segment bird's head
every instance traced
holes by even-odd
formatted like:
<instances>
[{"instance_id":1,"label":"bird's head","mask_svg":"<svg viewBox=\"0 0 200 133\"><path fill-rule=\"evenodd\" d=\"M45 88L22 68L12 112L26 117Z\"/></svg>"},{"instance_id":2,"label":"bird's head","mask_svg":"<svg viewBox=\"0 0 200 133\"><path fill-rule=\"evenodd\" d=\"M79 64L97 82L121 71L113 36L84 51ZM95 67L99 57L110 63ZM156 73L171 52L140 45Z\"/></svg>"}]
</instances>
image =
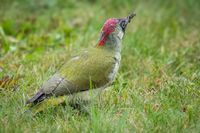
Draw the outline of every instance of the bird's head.
<instances>
[{"instance_id":1,"label":"bird's head","mask_svg":"<svg viewBox=\"0 0 200 133\"><path fill-rule=\"evenodd\" d=\"M120 45L124 35L126 28L128 24L131 20L136 14L132 13L134 14L132 14L125 18L111 18L106 21L103 26L101 32L100 38L97 46L101 47L106 46L104 47L114 48L119 46L117 45Z\"/></svg>"}]
</instances>

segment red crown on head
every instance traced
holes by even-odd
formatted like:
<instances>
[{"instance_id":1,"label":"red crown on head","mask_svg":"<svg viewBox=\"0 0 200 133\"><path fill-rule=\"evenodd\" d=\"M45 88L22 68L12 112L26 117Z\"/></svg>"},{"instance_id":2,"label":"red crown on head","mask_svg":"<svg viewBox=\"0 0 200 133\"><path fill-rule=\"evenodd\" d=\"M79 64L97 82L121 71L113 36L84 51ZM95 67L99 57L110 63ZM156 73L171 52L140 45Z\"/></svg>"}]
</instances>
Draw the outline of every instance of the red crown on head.
<instances>
[{"instance_id":1,"label":"red crown on head","mask_svg":"<svg viewBox=\"0 0 200 133\"><path fill-rule=\"evenodd\" d=\"M102 33L103 31L102 36L100 40L98 45L101 46L103 46L106 40L108 35L115 30L116 25L118 21L116 18L110 18L112 19L108 19L104 24L102 28Z\"/></svg>"}]
</instances>

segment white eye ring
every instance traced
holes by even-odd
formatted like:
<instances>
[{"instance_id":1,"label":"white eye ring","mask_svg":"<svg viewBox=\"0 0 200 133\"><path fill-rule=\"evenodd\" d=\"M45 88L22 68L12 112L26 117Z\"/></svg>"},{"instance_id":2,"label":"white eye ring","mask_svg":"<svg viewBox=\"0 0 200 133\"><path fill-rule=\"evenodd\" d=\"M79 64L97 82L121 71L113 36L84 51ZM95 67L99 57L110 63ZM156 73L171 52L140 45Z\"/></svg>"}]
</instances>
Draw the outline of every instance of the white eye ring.
<instances>
[{"instance_id":1,"label":"white eye ring","mask_svg":"<svg viewBox=\"0 0 200 133\"><path fill-rule=\"evenodd\" d=\"M123 29L125 27L125 23L123 21L122 25Z\"/></svg>"},{"instance_id":2,"label":"white eye ring","mask_svg":"<svg viewBox=\"0 0 200 133\"><path fill-rule=\"evenodd\" d=\"M126 21L122 21L121 23L121 27L124 28L126 27L125 22Z\"/></svg>"}]
</instances>

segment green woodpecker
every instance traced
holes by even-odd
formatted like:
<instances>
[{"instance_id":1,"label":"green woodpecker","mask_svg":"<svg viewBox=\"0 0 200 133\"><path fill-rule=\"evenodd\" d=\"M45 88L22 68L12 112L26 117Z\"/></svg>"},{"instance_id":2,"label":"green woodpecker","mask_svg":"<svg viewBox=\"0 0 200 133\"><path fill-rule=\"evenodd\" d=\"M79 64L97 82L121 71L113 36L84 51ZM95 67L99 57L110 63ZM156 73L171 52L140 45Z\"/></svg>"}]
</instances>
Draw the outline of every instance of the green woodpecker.
<instances>
[{"instance_id":1,"label":"green woodpecker","mask_svg":"<svg viewBox=\"0 0 200 133\"><path fill-rule=\"evenodd\" d=\"M128 24L131 20L136 14L132 14L125 18L112 18L107 20L103 25L101 33L100 38L97 44L94 48L91 48L72 58L57 72L48 80L43 83L40 89L32 98L27 101L27 103L38 103L51 96L58 96L67 95L79 92L89 90L91 87L91 83L93 89L100 88L105 88L110 85L111 85L115 78L117 72L119 68L121 57L121 45L125 30Z\"/></svg>"}]
</instances>

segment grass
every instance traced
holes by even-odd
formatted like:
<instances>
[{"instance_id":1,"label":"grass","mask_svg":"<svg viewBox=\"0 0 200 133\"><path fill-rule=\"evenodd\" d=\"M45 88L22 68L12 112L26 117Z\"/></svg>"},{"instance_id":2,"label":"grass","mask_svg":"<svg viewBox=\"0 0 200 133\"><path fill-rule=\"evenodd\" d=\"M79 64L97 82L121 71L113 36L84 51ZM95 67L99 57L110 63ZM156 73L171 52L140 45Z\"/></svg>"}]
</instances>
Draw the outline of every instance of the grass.
<instances>
[{"instance_id":1,"label":"grass","mask_svg":"<svg viewBox=\"0 0 200 133\"><path fill-rule=\"evenodd\" d=\"M71 1L54 0L32 1L24 0L18 1L2 0L0 7L0 117L0 132L199 132L200 130L200 28L200 21L199 14L200 2L195 0L157 1L130 1L110 0L103 2L97 0ZM125 17L130 11L135 11L137 15L133 22L129 25L123 42L122 59L122 63L115 83L100 95L99 98L93 98L88 104L84 103L80 103L77 107L73 108L67 101L65 105L60 105L54 108L50 108L34 116L23 113L25 102L30 96L36 92L40 84L60 68L65 61L72 55L81 49L96 44L101 27L106 19L112 17Z\"/></svg>"}]
</instances>

